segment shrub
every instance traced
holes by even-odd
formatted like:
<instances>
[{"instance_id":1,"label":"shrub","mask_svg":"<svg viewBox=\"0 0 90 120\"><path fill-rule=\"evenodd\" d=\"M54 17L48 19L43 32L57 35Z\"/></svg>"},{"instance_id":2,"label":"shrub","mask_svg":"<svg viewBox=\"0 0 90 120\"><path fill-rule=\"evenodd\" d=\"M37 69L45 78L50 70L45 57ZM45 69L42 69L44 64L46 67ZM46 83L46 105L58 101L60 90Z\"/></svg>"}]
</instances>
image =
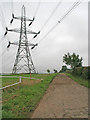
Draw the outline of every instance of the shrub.
<instances>
[{"instance_id":1,"label":"shrub","mask_svg":"<svg viewBox=\"0 0 90 120\"><path fill-rule=\"evenodd\" d=\"M90 65L88 68L88 79L90 79Z\"/></svg>"},{"instance_id":2,"label":"shrub","mask_svg":"<svg viewBox=\"0 0 90 120\"><path fill-rule=\"evenodd\" d=\"M72 73L72 69L67 69L66 72L68 73Z\"/></svg>"},{"instance_id":3,"label":"shrub","mask_svg":"<svg viewBox=\"0 0 90 120\"><path fill-rule=\"evenodd\" d=\"M48 69L47 70L47 71L50 75L50 70Z\"/></svg>"},{"instance_id":4,"label":"shrub","mask_svg":"<svg viewBox=\"0 0 90 120\"><path fill-rule=\"evenodd\" d=\"M72 73L75 75L81 76L82 75L83 67L78 67L74 68L74 69Z\"/></svg>"},{"instance_id":5,"label":"shrub","mask_svg":"<svg viewBox=\"0 0 90 120\"><path fill-rule=\"evenodd\" d=\"M71 73L74 75L81 76L86 79L90 79L90 66L86 66L88 67L78 67L74 68L73 72Z\"/></svg>"},{"instance_id":6,"label":"shrub","mask_svg":"<svg viewBox=\"0 0 90 120\"><path fill-rule=\"evenodd\" d=\"M53 73L57 73L57 70L56 69L52 70L55 72Z\"/></svg>"},{"instance_id":7,"label":"shrub","mask_svg":"<svg viewBox=\"0 0 90 120\"><path fill-rule=\"evenodd\" d=\"M65 65L61 67L63 68L59 71L61 72L65 72L67 70L67 66Z\"/></svg>"},{"instance_id":8,"label":"shrub","mask_svg":"<svg viewBox=\"0 0 90 120\"><path fill-rule=\"evenodd\" d=\"M86 79L88 79L88 67L84 67L82 73L82 77Z\"/></svg>"}]
</instances>

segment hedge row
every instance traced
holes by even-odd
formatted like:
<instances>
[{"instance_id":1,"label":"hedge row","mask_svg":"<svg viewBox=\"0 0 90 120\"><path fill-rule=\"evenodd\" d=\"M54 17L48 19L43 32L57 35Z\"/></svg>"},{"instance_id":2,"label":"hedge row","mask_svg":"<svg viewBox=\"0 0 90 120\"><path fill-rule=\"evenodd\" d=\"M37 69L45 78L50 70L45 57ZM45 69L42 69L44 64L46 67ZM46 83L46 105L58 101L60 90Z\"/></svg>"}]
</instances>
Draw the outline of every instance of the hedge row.
<instances>
[{"instance_id":1,"label":"hedge row","mask_svg":"<svg viewBox=\"0 0 90 120\"><path fill-rule=\"evenodd\" d=\"M76 75L81 76L86 79L90 79L90 66L86 67L77 67L73 70L73 74Z\"/></svg>"}]
</instances>

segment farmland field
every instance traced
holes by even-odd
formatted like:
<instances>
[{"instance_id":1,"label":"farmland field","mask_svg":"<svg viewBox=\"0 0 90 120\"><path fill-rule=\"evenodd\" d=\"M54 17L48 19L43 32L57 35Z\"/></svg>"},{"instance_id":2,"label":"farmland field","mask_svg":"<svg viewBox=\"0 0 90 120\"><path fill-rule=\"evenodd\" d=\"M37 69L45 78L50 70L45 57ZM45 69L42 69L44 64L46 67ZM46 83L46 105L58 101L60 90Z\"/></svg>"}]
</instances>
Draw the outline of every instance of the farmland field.
<instances>
[{"instance_id":1,"label":"farmland field","mask_svg":"<svg viewBox=\"0 0 90 120\"><path fill-rule=\"evenodd\" d=\"M38 79L28 79L24 78L22 79L22 83L8 88L3 91L2 98L2 117L5 118L29 118L32 113L36 107L38 103L44 94L49 85L52 80L57 74L49 74L51 75L45 74L32 74L31 77L36 78ZM7 78L3 78L2 83L4 85L9 83L9 84L11 83L12 85L12 81L17 82L18 82L18 78L13 79L13 76L15 76L15 75L9 75L12 76L12 80L11 78L7 80L5 79ZM30 77L30 74L22 74L21 76L26 77ZM16 76L20 76L20 75L16 75ZM44 80L41 80L42 79Z\"/></svg>"}]
</instances>

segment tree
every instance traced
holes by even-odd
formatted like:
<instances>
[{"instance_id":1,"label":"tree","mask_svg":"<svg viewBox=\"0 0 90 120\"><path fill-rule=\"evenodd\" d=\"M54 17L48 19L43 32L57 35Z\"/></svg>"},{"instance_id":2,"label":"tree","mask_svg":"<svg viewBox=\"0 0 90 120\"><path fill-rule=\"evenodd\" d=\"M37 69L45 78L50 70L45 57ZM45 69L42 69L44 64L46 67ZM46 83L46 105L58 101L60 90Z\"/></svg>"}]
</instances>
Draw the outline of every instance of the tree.
<instances>
[{"instance_id":1,"label":"tree","mask_svg":"<svg viewBox=\"0 0 90 120\"><path fill-rule=\"evenodd\" d=\"M47 70L47 71L50 75L50 70L48 69Z\"/></svg>"},{"instance_id":2,"label":"tree","mask_svg":"<svg viewBox=\"0 0 90 120\"><path fill-rule=\"evenodd\" d=\"M52 70L55 72L53 73L57 73L57 70L56 69Z\"/></svg>"},{"instance_id":3,"label":"tree","mask_svg":"<svg viewBox=\"0 0 90 120\"><path fill-rule=\"evenodd\" d=\"M67 66L65 65L63 66L62 67L62 68L60 72L65 72L67 70Z\"/></svg>"},{"instance_id":4,"label":"tree","mask_svg":"<svg viewBox=\"0 0 90 120\"><path fill-rule=\"evenodd\" d=\"M82 57L80 58L78 54L77 56L74 52L71 56L70 53L68 53L63 56L63 61L66 65L70 65L73 70L74 70L75 67L79 67L82 66L82 59L83 61Z\"/></svg>"}]
</instances>

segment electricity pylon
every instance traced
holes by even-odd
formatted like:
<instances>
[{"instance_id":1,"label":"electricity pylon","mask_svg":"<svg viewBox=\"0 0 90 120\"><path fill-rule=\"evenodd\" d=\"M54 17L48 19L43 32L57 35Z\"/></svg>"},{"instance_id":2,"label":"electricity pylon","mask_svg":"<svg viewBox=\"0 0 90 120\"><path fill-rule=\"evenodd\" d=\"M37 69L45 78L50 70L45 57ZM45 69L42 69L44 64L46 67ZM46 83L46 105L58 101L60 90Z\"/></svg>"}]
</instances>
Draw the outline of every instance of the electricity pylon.
<instances>
[{"instance_id":1,"label":"electricity pylon","mask_svg":"<svg viewBox=\"0 0 90 120\"><path fill-rule=\"evenodd\" d=\"M13 13L12 16L12 20L9 22L12 23L14 18L15 19L21 20L21 28L19 29L15 28L17 29L11 29L9 30L6 26L6 31L4 35L6 35L8 31L15 32L21 33L20 34L19 42L18 44L16 43L11 43L9 40L9 43L7 47L8 48L9 48L11 44L16 45L18 45L18 49L14 65L12 72L13 74L17 73L21 71L22 73L22 70L26 71L28 73L34 73L36 72L35 69L32 59L29 48L29 46L32 46L31 50L32 49L39 44L33 44L28 42L27 35L28 34L34 34L36 35L32 38L35 38L40 32L40 31L37 33L27 29L26 26L26 21L30 21L29 27L31 25L34 20L34 17L32 20L26 17L25 8L23 4L22 8L21 17L15 17Z\"/></svg>"}]
</instances>

